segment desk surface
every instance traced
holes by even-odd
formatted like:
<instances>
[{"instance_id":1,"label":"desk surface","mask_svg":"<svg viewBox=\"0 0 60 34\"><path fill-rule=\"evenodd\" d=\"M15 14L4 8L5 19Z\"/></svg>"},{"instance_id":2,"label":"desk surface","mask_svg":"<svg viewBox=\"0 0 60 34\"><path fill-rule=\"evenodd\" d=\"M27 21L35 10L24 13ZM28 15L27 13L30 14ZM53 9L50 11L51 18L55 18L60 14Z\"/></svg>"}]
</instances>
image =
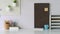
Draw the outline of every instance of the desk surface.
<instances>
[{"instance_id":1,"label":"desk surface","mask_svg":"<svg viewBox=\"0 0 60 34\"><path fill-rule=\"evenodd\" d=\"M50 30L52 31L48 30L41 31L29 29L21 29L18 31L0 31L0 34L60 34L60 30Z\"/></svg>"}]
</instances>

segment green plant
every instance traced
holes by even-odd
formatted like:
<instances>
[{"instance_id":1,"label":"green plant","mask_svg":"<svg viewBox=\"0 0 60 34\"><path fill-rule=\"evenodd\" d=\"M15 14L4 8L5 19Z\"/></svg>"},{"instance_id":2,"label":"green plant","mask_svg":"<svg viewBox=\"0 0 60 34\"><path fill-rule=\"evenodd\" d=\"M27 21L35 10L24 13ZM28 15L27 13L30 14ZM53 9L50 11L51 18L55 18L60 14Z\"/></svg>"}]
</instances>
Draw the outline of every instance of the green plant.
<instances>
[{"instance_id":1,"label":"green plant","mask_svg":"<svg viewBox=\"0 0 60 34\"><path fill-rule=\"evenodd\" d=\"M15 3L16 3L16 0L12 1Z\"/></svg>"},{"instance_id":2,"label":"green plant","mask_svg":"<svg viewBox=\"0 0 60 34\"><path fill-rule=\"evenodd\" d=\"M9 8L12 6L8 5Z\"/></svg>"}]
</instances>

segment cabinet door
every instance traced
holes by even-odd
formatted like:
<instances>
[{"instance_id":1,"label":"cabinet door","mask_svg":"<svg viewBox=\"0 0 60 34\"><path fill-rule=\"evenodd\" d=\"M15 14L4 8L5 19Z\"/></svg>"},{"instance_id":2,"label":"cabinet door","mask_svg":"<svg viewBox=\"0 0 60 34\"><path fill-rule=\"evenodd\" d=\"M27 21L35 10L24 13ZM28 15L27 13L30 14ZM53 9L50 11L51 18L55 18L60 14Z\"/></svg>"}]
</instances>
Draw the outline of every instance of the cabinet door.
<instances>
[{"instance_id":1,"label":"cabinet door","mask_svg":"<svg viewBox=\"0 0 60 34\"><path fill-rule=\"evenodd\" d=\"M34 19L35 25L34 23L35 28L43 28L43 27L45 24L49 24L49 3L35 3L34 6Z\"/></svg>"}]
</instances>

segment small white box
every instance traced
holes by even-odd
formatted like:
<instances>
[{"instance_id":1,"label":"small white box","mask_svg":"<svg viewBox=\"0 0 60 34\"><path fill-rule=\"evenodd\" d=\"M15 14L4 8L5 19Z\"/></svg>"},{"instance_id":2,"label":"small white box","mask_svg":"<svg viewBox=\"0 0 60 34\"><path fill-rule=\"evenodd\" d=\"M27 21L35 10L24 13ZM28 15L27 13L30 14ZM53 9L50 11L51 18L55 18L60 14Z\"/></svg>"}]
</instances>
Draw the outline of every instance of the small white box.
<instances>
[{"instance_id":1,"label":"small white box","mask_svg":"<svg viewBox=\"0 0 60 34\"><path fill-rule=\"evenodd\" d=\"M42 28L35 28L35 31L44 31L44 29Z\"/></svg>"},{"instance_id":2,"label":"small white box","mask_svg":"<svg viewBox=\"0 0 60 34\"><path fill-rule=\"evenodd\" d=\"M12 31L18 31L19 29L19 27L9 27L9 30Z\"/></svg>"}]
</instances>

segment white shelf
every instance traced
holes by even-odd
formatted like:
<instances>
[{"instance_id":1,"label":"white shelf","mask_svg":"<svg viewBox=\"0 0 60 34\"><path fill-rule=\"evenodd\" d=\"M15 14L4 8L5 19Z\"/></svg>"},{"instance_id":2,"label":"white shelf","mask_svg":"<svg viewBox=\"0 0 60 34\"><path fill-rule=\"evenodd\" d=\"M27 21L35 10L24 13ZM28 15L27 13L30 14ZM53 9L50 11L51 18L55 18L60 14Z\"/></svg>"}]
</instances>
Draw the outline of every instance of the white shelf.
<instances>
[{"instance_id":1,"label":"white shelf","mask_svg":"<svg viewBox=\"0 0 60 34\"><path fill-rule=\"evenodd\" d=\"M51 28L60 28L60 15L51 15Z\"/></svg>"},{"instance_id":2,"label":"white shelf","mask_svg":"<svg viewBox=\"0 0 60 34\"><path fill-rule=\"evenodd\" d=\"M51 26L51 28L60 28L60 26Z\"/></svg>"},{"instance_id":3,"label":"white shelf","mask_svg":"<svg viewBox=\"0 0 60 34\"><path fill-rule=\"evenodd\" d=\"M60 17L50 17L53 18L60 18Z\"/></svg>"},{"instance_id":4,"label":"white shelf","mask_svg":"<svg viewBox=\"0 0 60 34\"><path fill-rule=\"evenodd\" d=\"M60 20L50 20L53 22L60 22Z\"/></svg>"},{"instance_id":5,"label":"white shelf","mask_svg":"<svg viewBox=\"0 0 60 34\"><path fill-rule=\"evenodd\" d=\"M60 23L51 23L51 25L60 25Z\"/></svg>"}]
</instances>

